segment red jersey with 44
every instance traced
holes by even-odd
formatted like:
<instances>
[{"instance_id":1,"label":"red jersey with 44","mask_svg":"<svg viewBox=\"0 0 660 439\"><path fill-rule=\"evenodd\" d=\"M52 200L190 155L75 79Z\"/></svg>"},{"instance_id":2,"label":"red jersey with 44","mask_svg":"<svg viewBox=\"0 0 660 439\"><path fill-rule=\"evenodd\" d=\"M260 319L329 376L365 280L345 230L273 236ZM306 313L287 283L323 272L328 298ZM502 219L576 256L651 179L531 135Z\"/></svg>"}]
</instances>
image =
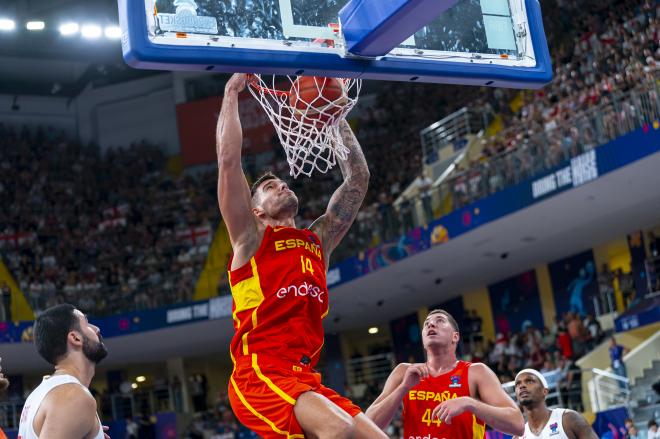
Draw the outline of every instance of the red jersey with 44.
<instances>
[{"instance_id":1,"label":"red jersey with 44","mask_svg":"<svg viewBox=\"0 0 660 439\"><path fill-rule=\"evenodd\" d=\"M483 439L485 434L485 423L469 411L451 420L451 424L442 423L438 418L432 418L432 413L435 407L443 401L463 397L471 397L468 379L468 373L471 363L459 361L453 370L435 377L429 377L422 380L419 384L408 391L403 400L404 439Z\"/></svg>"}]
</instances>

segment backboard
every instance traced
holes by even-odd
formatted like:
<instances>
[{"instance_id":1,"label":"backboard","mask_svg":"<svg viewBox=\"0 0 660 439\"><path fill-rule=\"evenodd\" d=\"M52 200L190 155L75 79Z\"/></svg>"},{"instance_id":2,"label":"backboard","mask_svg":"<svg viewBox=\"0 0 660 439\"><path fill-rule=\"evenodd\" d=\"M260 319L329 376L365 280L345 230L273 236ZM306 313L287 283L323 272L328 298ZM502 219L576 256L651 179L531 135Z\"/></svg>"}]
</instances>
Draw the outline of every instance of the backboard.
<instances>
[{"instance_id":1,"label":"backboard","mask_svg":"<svg viewBox=\"0 0 660 439\"><path fill-rule=\"evenodd\" d=\"M502 87L539 88L552 78L552 70L538 0L461 0L429 24L422 28L385 56L374 58L357 57L347 52L340 24L338 32L328 25L339 22L339 12L347 0L119 0L124 58L130 66L140 68L174 70L191 70L325 76L371 79L485 85Z\"/></svg>"}]
</instances>

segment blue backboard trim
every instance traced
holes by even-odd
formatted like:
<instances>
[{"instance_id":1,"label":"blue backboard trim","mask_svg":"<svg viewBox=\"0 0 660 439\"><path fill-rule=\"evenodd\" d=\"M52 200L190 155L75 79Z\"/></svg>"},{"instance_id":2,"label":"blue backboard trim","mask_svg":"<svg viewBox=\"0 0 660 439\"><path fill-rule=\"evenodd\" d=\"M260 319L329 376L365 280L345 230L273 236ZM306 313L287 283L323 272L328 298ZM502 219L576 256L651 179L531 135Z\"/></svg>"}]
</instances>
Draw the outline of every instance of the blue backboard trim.
<instances>
[{"instance_id":1,"label":"blue backboard trim","mask_svg":"<svg viewBox=\"0 0 660 439\"><path fill-rule=\"evenodd\" d=\"M232 72L327 76L368 79L441 83L520 88L540 88L552 79L552 65L545 35L540 7L538 0L525 0L529 26L536 62L536 67L517 67L498 65L460 63L425 59L411 59L396 57L385 57L375 60L344 58L332 53L294 52L275 50L220 47L176 46L153 43L148 37L145 0L119 0L119 16L122 29L122 43L124 58L128 65L142 69Z\"/></svg>"},{"instance_id":2,"label":"blue backboard trim","mask_svg":"<svg viewBox=\"0 0 660 439\"><path fill-rule=\"evenodd\" d=\"M456 5L459 0L390 0L386 2L379 0L351 0L340 10L339 15L348 51L353 54L370 57L382 56L389 53L421 28L429 23L442 13Z\"/></svg>"}]
</instances>

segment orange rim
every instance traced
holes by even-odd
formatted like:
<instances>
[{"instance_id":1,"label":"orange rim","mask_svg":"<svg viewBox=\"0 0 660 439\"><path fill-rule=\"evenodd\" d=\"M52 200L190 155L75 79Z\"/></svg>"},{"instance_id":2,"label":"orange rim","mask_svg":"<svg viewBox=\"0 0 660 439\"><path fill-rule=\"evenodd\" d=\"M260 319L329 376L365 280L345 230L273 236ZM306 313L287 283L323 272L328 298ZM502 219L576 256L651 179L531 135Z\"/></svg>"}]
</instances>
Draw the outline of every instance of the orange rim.
<instances>
[{"instance_id":1,"label":"orange rim","mask_svg":"<svg viewBox=\"0 0 660 439\"><path fill-rule=\"evenodd\" d=\"M273 89L266 87L260 85L256 75L252 74L248 74L248 85L250 86L259 92L277 96L289 96L291 92L287 91Z\"/></svg>"},{"instance_id":2,"label":"orange rim","mask_svg":"<svg viewBox=\"0 0 660 439\"><path fill-rule=\"evenodd\" d=\"M269 94L277 96L290 96L290 91L279 90L261 86L255 74L248 74L248 85L260 92ZM345 85L351 80L348 78L334 78L341 81Z\"/></svg>"}]
</instances>

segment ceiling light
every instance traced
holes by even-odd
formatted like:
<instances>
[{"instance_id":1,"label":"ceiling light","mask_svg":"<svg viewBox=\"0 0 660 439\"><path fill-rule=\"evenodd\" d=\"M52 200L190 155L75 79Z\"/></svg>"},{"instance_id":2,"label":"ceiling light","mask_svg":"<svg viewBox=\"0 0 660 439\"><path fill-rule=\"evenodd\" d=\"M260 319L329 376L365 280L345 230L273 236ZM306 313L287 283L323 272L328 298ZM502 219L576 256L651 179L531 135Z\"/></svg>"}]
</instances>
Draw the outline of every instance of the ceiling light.
<instances>
[{"instance_id":1,"label":"ceiling light","mask_svg":"<svg viewBox=\"0 0 660 439\"><path fill-rule=\"evenodd\" d=\"M132 383L131 386L132 389L137 389L138 387L137 383Z\"/></svg>"},{"instance_id":2,"label":"ceiling light","mask_svg":"<svg viewBox=\"0 0 660 439\"><path fill-rule=\"evenodd\" d=\"M76 34L79 30L79 27L78 23L73 22L69 22L69 23L62 24L59 28L59 32L64 36L68 36Z\"/></svg>"},{"instance_id":3,"label":"ceiling light","mask_svg":"<svg viewBox=\"0 0 660 439\"><path fill-rule=\"evenodd\" d=\"M379 332L379 328L377 327L372 327L368 329L368 333L373 335L378 333Z\"/></svg>"},{"instance_id":4,"label":"ceiling light","mask_svg":"<svg viewBox=\"0 0 660 439\"><path fill-rule=\"evenodd\" d=\"M146 381L146 377L144 376L139 376L136 378L136 382L141 383Z\"/></svg>"},{"instance_id":5,"label":"ceiling light","mask_svg":"<svg viewBox=\"0 0 660 439\"><path fill-rule=\"evenodd\" d=\"M45 23L42 21L27 21L26 26L27 30L36 31L43 30L45 27Z\"/></svg>"},{"instance_id":6,"label":"ceiling light","mask_svg":"<svg viewBox=\"0 0 660 439\"><path fill-rule=\"evenodd\" d=\"M102 34L102 30L100 26L92 24L88 24L81 27L81 33L84 38L94 39L99 38Z\"/></svg>"},{"instance_id":7,"label":"ceiling light","mask_svg":"<svg viewBox=\"0 0 660 439\"><path fill-rule=\"evenodd\" d=\"M107 26L105 29L105 34L106 38L111 39L117 39L121 38L121 29L117 26Z\"/></svg>"},{"instance_id":8,"label":"ceiling light","mask_svg":"<svg viewBox=\"0 0 660 439\"><path fill-rule=\"evenodd\" d=\"M9 19L2 18L1 20L0 18L0 31L10 31L15 29L15 23L13 20Z\"/></svg>"}]
</instances>

